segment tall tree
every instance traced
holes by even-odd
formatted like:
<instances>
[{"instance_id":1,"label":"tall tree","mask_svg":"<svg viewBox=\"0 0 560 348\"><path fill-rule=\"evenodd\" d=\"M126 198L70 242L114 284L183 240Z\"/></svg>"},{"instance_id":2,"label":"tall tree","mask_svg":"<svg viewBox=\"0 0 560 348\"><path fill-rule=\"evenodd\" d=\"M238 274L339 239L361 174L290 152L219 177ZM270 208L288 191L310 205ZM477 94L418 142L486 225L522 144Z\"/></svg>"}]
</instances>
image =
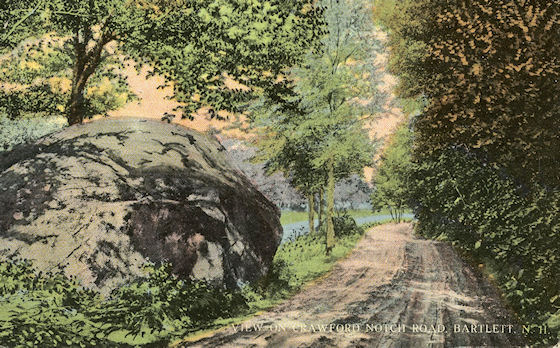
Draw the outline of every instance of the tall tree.
<instances>
[{"instance_id":1,"label":"tall tree","mask_svg":"<svg viewBox=\"0 0 560 348\"><path fill-rule=\"evenodd\" d=\"M133 59L139 64L148 63L174 87L175 99L182 103L183 115L188 118L201 106L209 105L216 109L234 109L237 102L263 90L274 90L286 69L297 63L321 31L320 13L308 0L270 1L236 0L111 0L103 1L53 0L16 0L2 4L0 47L10 48L26 38L40 38L43 33L54 33L64 41L71 59L72 83L66 110L69 124L81 123L84 117L84 92L89 80L97 71L101 63L114 52ZM228 78L234 79L247 87L244 93L224 87Z\"/></svg>"},{"instance_id":2,"label":"tall tree","mask_svg":"<svg viewBox=\"0 0 560 348\"><path fill-rule=\"evenodd\" d=\"M370 60L373 47L371 38L368 34L372 28L365 5L359 1L339 1L329 0L317 2L324 7L324 16L328 31L321 41L321 48L319 52L310 52L303 63L292 70L291 77L290 95L282 101L272 100L271 112L256 115L256 124L264 128L269 140L262 146L270 161L274 161L278 156L284 159L283 169L292 169L296 163L305 170L288 172L312 187L318 188L326 186L326 199L327 203L326 218L326 249L328 253L333 249L335 241L333 220L334 208L334 187L337 180L362 171L364 166L371 162L373 155L373 146L364 127L364 117L370 110L375 83Z\"/></svg>"},{"instance_id":3,"label":"tall tree","mask_svg":"<svg viewBox=\"0 0 560 348\"><path fill-rule=\"evenodd\" d=\"M253 112L256 116L253 121L259 135L256 141L259 151L253 160L259 162L265 162L265 168L268 175L278 172L284 173L288 178L291 185L307 198L308 220L310 233L315 233L314 212L315 204L314 199L315 193L322 189L326 183L326 174L323 168L315 168L312 163L314 152L312 146L315 141L310 141L310 138L303 138L296 135L297 125L304 121L305 113L296 108L291 110L286 108L280 109L263 98L258 105L252 105Z\"/></svg>"}]
</instances>

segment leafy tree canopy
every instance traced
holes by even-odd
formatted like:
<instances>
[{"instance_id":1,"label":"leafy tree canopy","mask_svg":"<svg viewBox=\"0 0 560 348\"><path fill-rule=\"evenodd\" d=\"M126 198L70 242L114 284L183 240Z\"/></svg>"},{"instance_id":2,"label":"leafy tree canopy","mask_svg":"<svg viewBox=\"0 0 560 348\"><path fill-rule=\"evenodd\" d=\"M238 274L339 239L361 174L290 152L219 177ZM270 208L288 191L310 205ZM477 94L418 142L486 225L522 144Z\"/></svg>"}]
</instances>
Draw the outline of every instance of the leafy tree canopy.
<instances>
[{"instance_id":1,"label":"leafy tree canopy","mask_svg":"<svg viewBox=\"0 0 560 348\"><path fill-rule=\"evenodd\" d=\"M391 69L400 76L399 94L406 97L427 97L429 104L417 121L419 149L424 153L452 146L465 146L491 161L516 169L516 176L527 182L535 179L552 186L560 186L560 177L557 170L560 160L560 139L557 135L560 125L558 116L560 104L560 47L557 43L560 32L560 8L556 2L546 1L448 1L436 0L406 1L381 0L377 8L378 19L389 29L392 47Z\"/></svg>"},{"instance_id":2,"label":"leafy tree canopy","mask_svg":"<svg viewBox=\"0 0 560 348\"><path fill-rule=\"evenodd\" d=\"M16 49L6 54L4 59L0 61L0 98L1 102L0 111L12 119L18 118L29 115L58 115L65 112L72 90L72 55L67 44L58 37L45 37L41 39L18 45ZM108 56L99 65L96 71L88 81L83 92L83 117L86 118L120 108L130 100L137 98L130 90L126 78L119 69L122 65L122 60L114 56Z\"/></svg>"},{"instance_id":3,"label":"leafy tree canopy","mask_svg":"<svg viewBox=\"0 0 560 348\"><path fill-rule=\"evenodd\" d=\"M364 116L370 113L375 101L375 75L372 69L371 58L375 47L371 36L372 26L366 5L360 0L339 1L325 0L317 3L324 8L324 18L328 32L322 37L319 51L309 52L302 63L296 66L287 77L286 89L282 95L266 95L259 103L252 119L261 134L259 141L261 152L260 158L267 161L272 170L282 170L293 177L296 187L308 194L319 191L326 186L327 200L327 228L326 249L328 254L334 245L334 233L333 218L335 181L362 171L365 166L372 161L374 148L364 127ZM313 224L312 201L310 197L310 230Z\"/></svg>"},{"instance_id":4,"label":"leafy tree canopy","mask_svg":"<svg viewBox=\"0 0 560 348\"><path fill-rule=\"evenodd\" d=\"M325 8L324 15L328 33L321 39L321 51L308 53L303 63L291 70L289 88L282 98L262 98L254 108L252 119L261 135L258 140L261 151L260 158L267 161L271 171L280 170L301 172L302 182L306 182L313 173L319 186L324 185L326 173L325 166L330 159L335 160L336 176L340 179L362 170L364 166L371 161L373 148L364 126L363 116L371 113L376 83L370 59L374 48L374 42L368 34L372 29L366 7L359 1L323 1L319 4Z\"/></svg>"},{"instance_id":5,"label":"leafy tree canopy","mask_svg":"<svg viewBox=\"0 0 560 348\"><path fill-rule=\"evenodd\" d=\"M277 88L286 68L295 65L321 32L321 12L307 0L292 0L288 1L224 0L129 0L87 1L63 0L48 1L38 0L16 0L2 4L0 44L4 49L16 47L22 40L33 37L37 38L47 33L54 33L64 41L71 60L72 86L67 112L70 124L80 122L84 117L84 92L89 79L97 70L102 62L113 54L123 54L141 64L146 63L153 67L153 72L163 75L173 85L176 99L183 104L184 115L189 116L201 106L208 105L216 109L234 110L237 104L253 93ZM239 83L228 89L224 82L229 78Z\"/></svg>"}]
</instances>

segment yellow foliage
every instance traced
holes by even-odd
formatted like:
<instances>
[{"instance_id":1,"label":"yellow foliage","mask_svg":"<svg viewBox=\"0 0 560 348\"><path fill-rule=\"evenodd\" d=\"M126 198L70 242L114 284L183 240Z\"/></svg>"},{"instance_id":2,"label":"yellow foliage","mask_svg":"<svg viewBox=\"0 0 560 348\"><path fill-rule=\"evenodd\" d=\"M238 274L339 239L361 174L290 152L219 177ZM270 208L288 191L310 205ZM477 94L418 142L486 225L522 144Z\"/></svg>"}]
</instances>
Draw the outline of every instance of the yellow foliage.
<instances>
[{"instance_id":1,"label":"yellow foliage","mask_svg":"<svg viewBox=\"0 0 560 348\"><path fill-rule=\"evenodd\" d=\"M351 57L347 59L344 65L349 66L353 66L357 64L357 61L353 58Z\"/></svg>"},{"instance_id":2,"label":"yellow foliage","mask_svg":"<svg viewBox=\"0 0 560 348\"><path fill-rule=\"evenodd\" d=\"M474 75L479 76L481 74L482 70L482 69L481 65L477 63L478 64L474 64L472 68L472 71Z\"/></svg>"},{"instance_id":3,"label":"yellow foliage","mask_svg":"<svg viewBox=\"0 0 560 348\"><path fill-rule=\"evenodd\" d=\"M56 93L57 92L66 93L70 91L72 82L69 78L61 77L53 77L48 79L48 83L50 87L52 92Z\"/></svg>"},{"instance_id":4,"label":"yellow foliage","mask_svg":"<svg viewBox=\"0 0 560 348\"><path fill-rule=\"evenodd\" d=\"M118 105L122 105L126 104L126 103L128 99L128 94L125 92L121 93L116 96L116 102Z\"/></svg>"},{"instance_id":5,"label":"yellow foliage","mask_svg":"<svg viewBox=\"0 0 560 348\"><path fill-rule=\"evenodd\" d=\"M34 61L29 61L21 60L19 64L20 69L24 70L26 69L35 70L35 71L40 69L42 67L38 62Z\"/></svg>"},{"instance_id":6,"label":"yellow foliage","mask_svg":"<svg viewBox=\"0 0 560 348\"><path fill-rule=\"evenodd\" d=\"M110 80L106 77L104 77L98 85L90 87L86 93L88 97L95 96L101 96L114 90L114 87Z\"/></svg>"}]
</instances>

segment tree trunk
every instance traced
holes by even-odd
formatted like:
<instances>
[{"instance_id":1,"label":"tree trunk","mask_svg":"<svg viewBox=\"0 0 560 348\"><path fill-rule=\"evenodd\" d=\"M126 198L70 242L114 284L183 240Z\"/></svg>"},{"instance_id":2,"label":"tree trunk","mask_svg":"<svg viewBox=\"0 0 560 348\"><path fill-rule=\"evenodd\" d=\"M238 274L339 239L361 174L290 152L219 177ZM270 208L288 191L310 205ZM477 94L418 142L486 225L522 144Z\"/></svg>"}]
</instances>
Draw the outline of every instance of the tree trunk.
<instances>
[{"instance_id":1,"label":"tree trunk","mask_svg":"<svg viewBox=\"0 0 560 348\"><path fill-rule=\"evenodd\" d=\"M83 95L85 87L77 86L72 88L69 104L67 111L67 117L69 125L78 124L82 123L84 115L84 108L83 110L84 99Z\"/></svg>"},{"instance_id":2,"label":"tree trunk","mask_svg":"<svg viewBox=\"0 0 560 348\"><path fill-rule=\"evenodd\" d=\"M83 94L85 87L84 74L86 67L86 57L87 43L91 36L91 31L83 28L76 27L73 40L73 45L75 58L72 74L72 85L68 105L66 110L67 114L68 124L71 125L82 123L83 119Z\"/></svg>"},{"instance_id":3,"label":"tree trunk","mask_svg":"<svg viewBox=\"0 0 560 348\"><path fill-rule=\"evenodd\" d=\"M326 252L328 256L335 245L335 235L333 219L334 211L334 191L335 187L334 166L334 160L332 157L328 162L328 171L327 194L327 202L326 221L327 225L326 234Z\"/></svg>"},{"instance_id":4,"label":"tree trunk","mask_svg":"<svg viewBox=\"0 0 560 348\"><path fill-rule=\"evenodd\" d=\"M323 222L324 210L324 196L324 190L322 186L319 190L318 198L318 206L319 210L318 213L319 227L321 227Z\"/></svg>"},{"instance_id":5,"label":"tree trunk","mask_svg":"<svg viewBox=\"0 0 560 348\"><path fill-rule=\"evenodd\" d=\"M308 195L308 210L309 230L309 234L313 234L315 233L314 224L314 196L311 192Z\"/></svg>"},{"instance_id":6,"label":"tree trunk","mask_svg":"<svg viewBox=\"0 0 560 348\"><path fill-rule=\"evenodd\" d=\"M92 29L86 26L81 28L79 26L75 28L74 37L74 48L75 58L72 76L72 85L70 97L66 113L69 125L82 123L84 116L84 91L89 78L93 75L99 66L102 60L102 55L105 45L109 43L113 38L112 34L105 28L101 29L102 33L99 39L93 42L93 46L88 51L88 47L93 37Z\"/></svg>"}]
</instances>

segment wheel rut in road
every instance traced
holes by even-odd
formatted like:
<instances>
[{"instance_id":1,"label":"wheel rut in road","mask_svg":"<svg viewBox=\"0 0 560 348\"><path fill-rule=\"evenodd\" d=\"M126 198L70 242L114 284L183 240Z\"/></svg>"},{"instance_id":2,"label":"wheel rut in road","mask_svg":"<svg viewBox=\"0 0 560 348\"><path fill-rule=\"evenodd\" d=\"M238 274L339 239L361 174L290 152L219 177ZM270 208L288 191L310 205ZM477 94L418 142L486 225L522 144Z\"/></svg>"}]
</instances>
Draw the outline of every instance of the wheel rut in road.
<instances>
[{"instance_id":1,"label":"wheel rut in road","mask_svg":"<svg viewBox=\"0 0 560 348\"><path fill-rule=\"evenodd\" d=\"M319 281L303 289L300 293L269 311L240 324L226 327L199 341L187 343L188 347L459 347L516 347L525 345L519 327L508 310L504 307L495 288L462 260L448 243L425 240L414 237L411 223L380 225L369 230L350 255L336 264L330 274Z\"/></svg>"}]
</instances>

